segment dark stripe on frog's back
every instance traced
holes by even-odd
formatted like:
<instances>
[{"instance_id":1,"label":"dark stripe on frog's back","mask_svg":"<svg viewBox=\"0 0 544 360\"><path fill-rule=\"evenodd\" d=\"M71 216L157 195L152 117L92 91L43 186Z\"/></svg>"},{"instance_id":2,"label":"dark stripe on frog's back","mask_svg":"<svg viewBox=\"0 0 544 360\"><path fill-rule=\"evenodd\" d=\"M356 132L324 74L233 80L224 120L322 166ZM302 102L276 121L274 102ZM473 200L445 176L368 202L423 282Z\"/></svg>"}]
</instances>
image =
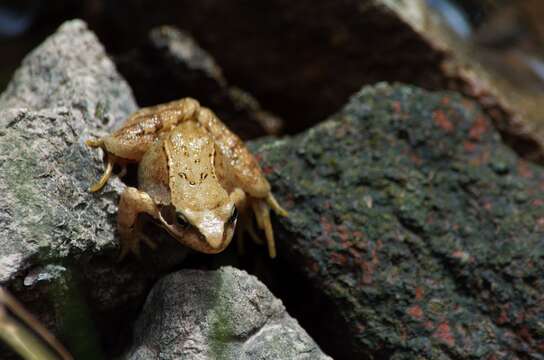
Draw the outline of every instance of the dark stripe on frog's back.
<instances>
[{"instance_id":1,"label":"dark stripe on frog's back","mask_svg":"<svg viewBox=\"0 0 544 360\"><path fill-rule=\"evenodd\" d=\"M170 205L171 201L168 173L169 173L167 157L164 148L164 137L155 141L144 155L138 167L138 181L139 189L149 194L156 203L166 205Z\"/></svg>"}]
</instances>

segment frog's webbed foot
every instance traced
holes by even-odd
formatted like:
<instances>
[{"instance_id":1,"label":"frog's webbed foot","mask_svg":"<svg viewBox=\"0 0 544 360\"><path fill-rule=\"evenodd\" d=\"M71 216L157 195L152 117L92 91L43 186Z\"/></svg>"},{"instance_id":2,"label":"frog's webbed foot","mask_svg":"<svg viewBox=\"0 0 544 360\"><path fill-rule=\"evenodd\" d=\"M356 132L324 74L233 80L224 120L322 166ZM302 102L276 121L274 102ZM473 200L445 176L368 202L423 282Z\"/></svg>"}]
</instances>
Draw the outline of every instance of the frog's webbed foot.
<instances>
[{"instance_id":1,"label":"frog's webbed foot","mask_svg":"<svg viewBox=\"0 0 544 360\"><path fill-rule=\"evenodd\" d=\"M140 242L142 241L147 244L150 248L155 249L156 245L153 240L142 233L141 224L138 220L139 214L144 213L148 214L158 220L159 213L158 209L149 195L132 187L127 187L121 195L119 205L117 221L118 225L118 229L120 236L121 248L120 261L131 252L140 258Z\"/></svg>"},{"instance_id":2,"label":"frog's webbed foot","mask_svg":"<svg viewBox=\"0 0 544 360\"><path fill-rule=\"evenodd\" d=\"M266 241L268 248L269 256L274 259L276 255L276 248L274 238L273 230L270 217L269 208L266 202L261 199L257 199L252 202L252 207L256 218L257 224L260 229L264 230L265 234Z\"/></svg>"},{"instance_id":3,"label":"frog's webbed foot","mask_svg":"<svg viewBox=\"0 0 544 360\"><path fill-rule=\"evenodd\" d=\"M85 144L90 147L93 148L99 148L103 147L104 143L104 141L100 138L96 139L89 139L85 141Z\"/></svg>"},{"instance_id":4,"label":"frog's webbed foot","mask_svg":"<svg viewBox=\"0 0 544 360\"><path fill-rule=\"evenodd\" d=\"M118 260L120 262L130 253L134 254L137 258L141 259L140 243L142 241L153 250L157 249L157 245L155 241L143 233L141 231L141 222L137 222L134 226L135 230L133 230L130 236L121 237L121 243L120 245L121 249L120 254Z\"/></svg>"}]
</instances>

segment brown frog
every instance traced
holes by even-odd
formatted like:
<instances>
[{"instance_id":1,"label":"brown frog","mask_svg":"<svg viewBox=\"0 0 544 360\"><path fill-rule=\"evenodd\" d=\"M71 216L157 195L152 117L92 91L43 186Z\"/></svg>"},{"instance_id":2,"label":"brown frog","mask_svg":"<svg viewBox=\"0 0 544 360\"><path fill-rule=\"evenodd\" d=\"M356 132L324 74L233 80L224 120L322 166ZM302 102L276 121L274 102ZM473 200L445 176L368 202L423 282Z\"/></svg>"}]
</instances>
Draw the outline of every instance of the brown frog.
<instances>
[{"instance_id":1,"label":"brown frog","mask_svg":"<svg viewBox=\"0 0 544 360\"><path fill-rule=\"evenodd\" d=\"M121 258L131 251L139 255L139 246L141 239L154 249L155 243L143 235L139 228L138 214L146 213L183 245L204 253L218 253L225 249L231 241L236 225L239 219L243 228L238 232L239 246L242 246L241 237L243 231L247 231L256 241L260 241L253 228L250 213L254 212L259 227L264 230L270 257L277 256L269 211L271 207L278 215L287 216L287 212L277 202L271 192L270 185L263 175L258 164L238 136L233 133L208 109L200 106L195 99L185 98L177 101L141 109L129 117L121 128L112 134L99 139L86 141L87 146L102 148L106 153L106 169L100 180L90 188L94 192L100 190L111 176L114 165L122 166L121 177L125 173L127 163L138 162L138 188L127 187L121 196L118 213L118 228L121 239Z\"/></svg>"}]
</instances>

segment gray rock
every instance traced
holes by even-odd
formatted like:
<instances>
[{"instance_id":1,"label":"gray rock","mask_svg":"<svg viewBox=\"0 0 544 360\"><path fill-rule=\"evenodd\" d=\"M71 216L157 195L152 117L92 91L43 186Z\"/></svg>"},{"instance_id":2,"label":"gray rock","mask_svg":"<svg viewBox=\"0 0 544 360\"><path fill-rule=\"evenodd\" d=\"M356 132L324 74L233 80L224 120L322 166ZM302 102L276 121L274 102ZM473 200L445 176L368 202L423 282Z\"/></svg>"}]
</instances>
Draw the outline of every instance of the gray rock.
<instances>
[{"instance_id":1,"label":"gray rock","mask_svg":"<svg viewBox=\"0 0 544 360\"><path fill-rule=\"evenodd\" d=\"M156 284L146 301L143 312L135 326L135 344L126 357L131 360L157 358L164 359L329 359L299 325L296 320L289 316L280 300L276 299L268 289L253 276L231 267L224 267L217 271L206 271L188 270L177 272L162 279Z\"/></svg>"},{"instance_id":2,"label":"gray rock","mask_svg":"<svg viewBox=\"0 0 544 360\"><path fill-rule=\"evenodd\" d=\"M0 281L5 282L29 266L30 262L37 263L89 253L99 253L117 246L115 235L115 218L117 197L124 187L117 178L113 178L102 193L95 195L88 191L90 183L96 180L104 170L101 152L85 147L84 140L90 137L89 128L98 128L124 118L136 108L129 86L121 79L96 38L80 20L67 23L27 57L0 99L0 190L3 195L0 200Z\"/></svg>"},{"instance_id":3,"label":"gray rock","mask_svg":"<svg viewBox=\"0 0 544 360\"><path fill-rule=\"evenodd\" d=\"M21 108L36 110L65 107L76 113L80 113L71 126L80 131L85 123L88 127L101 127L105 125L114 125L136 109L136 105L130 88L117 72L113 63L107 55L96 37L80 19L67 22L59 28L57 32L27 56L0 97L0 109ZM2 128L6 122L2 121Z\"/></svg>"},{"instance_id":4,"label":"gray rock","mask_svg":"<svg viewBox=\"0 0 544 360\"><path fill-rule=\"evenodd\" d=\"M26 57L6 90L0 97L0 238L0 284L8 287L47 326L59 334L76 358L100 347L95 341L116 342L119 335L123 319L141 305L150 286L160 273L183 259L186 250L174 242L164 244L158 252L144 256L143 262L129 260L118 264L118 239L116 235L117 200L125 185L114 176L100 193L91 194L88 187L103 173L102 151L85 147L84 140L116 126L137 108L130 89L117 72L95 36L81 20L66 22L57 32ZM102 338L95 340L95 325ZM86 314L92 313L98 317L92 320Z\"/></svg>"}]
</instances>

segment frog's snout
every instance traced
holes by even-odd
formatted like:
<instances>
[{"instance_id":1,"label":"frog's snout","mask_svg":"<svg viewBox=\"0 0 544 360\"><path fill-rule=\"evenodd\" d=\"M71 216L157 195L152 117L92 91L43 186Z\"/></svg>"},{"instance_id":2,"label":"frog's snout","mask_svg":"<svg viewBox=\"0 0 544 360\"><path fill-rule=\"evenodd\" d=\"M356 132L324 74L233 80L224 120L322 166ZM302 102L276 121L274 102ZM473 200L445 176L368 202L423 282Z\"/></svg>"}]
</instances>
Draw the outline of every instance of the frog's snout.
<instances>
[{"instance_id":1,"label":"frog's snout","mask_svg":"<svg viewBox=\"0 0 544 360\"><path fill-rule=\"evenodd\" d=\"M202 236L202 240L206 242L208 246L214 250L220 251L224 249L229 244L232 237L232 232L229 233L228 229L226 229L222 226L218 226L213 228L207 227L200 227L199 230Z\"/></svg>"}]
</instances>

